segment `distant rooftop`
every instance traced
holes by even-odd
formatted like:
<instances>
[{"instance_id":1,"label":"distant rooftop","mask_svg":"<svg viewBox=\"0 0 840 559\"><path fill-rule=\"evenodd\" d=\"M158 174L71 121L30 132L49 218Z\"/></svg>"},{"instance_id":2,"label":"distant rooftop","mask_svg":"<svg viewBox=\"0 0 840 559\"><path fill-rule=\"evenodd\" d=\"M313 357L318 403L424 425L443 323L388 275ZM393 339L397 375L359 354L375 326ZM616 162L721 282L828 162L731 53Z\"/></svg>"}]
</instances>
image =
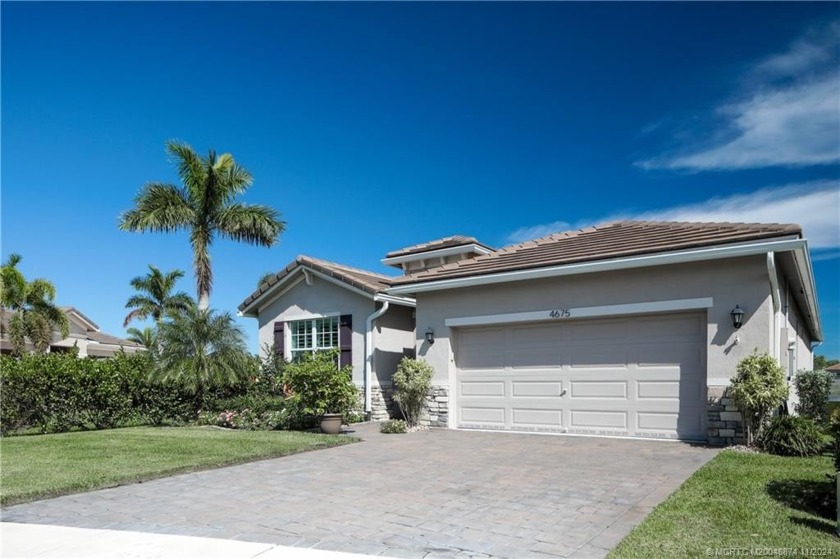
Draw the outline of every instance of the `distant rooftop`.
<instances>
[{"instance_id":1,"label":"distant rooftop","mask_svg":"<svg viewBox=\"0 0 840 559\"><path fill-rule=\"evenodd\" d=\"M386 253L386 258L391 258L416 254L447 248L474 244L485 248L489 250L494 250L493 248L480 242L476 238L460 235L455 235L414 245Z\"/></svg>"}]
</instances>

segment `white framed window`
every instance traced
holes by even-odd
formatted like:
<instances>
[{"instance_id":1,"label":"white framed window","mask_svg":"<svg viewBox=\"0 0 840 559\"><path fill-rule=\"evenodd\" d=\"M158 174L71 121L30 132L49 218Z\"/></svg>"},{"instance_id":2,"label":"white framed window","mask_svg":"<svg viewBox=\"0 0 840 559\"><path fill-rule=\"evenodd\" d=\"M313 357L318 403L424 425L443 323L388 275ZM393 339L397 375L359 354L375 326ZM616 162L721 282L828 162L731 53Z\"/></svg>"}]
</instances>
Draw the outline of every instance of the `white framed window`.
<instances>
[{"instance_id":1,"label":"white framed window","mask_svg":"<svg viewBox=\"0 0 840 559\"><path fill-rule=\"evenodd\" d=\"M292 361L303 352L312 352L339 347L339 316L293 321L288 323L291 336L290 345Z\"/></svg>"}]
</instances>

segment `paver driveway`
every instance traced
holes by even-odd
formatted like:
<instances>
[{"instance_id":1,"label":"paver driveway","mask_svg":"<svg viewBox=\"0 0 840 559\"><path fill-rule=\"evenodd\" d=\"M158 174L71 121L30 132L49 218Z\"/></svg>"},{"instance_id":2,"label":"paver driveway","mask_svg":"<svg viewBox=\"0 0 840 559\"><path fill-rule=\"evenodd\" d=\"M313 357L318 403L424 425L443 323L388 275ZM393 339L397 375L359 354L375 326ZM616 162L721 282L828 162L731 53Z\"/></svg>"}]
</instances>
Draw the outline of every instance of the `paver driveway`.
<instances>
[{"instance_id":1,"label":"paver driveway","mask_svg":"<svg viewBox=\"0 0 840 559\"><path fill-rule=\"evenodd\" d=\"M117 529L226 538L399 557L504 557L602 557L654 507L715 454L715 450L671 442L438 430L401 435L379 435L374 424L352 427L364 439L362 443L14 506L3 510L3 521Z\"/></svg>"}]
</instances>

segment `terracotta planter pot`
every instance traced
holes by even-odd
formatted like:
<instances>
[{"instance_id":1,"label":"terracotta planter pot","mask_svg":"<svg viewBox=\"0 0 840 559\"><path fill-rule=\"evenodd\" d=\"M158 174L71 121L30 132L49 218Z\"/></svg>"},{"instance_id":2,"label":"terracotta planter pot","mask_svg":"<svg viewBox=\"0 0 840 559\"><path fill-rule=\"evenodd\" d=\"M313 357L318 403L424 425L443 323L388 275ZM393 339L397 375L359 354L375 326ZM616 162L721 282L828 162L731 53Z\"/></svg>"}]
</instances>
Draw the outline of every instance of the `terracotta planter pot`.
<instances>
[{"instance_id":1,"label":"terracotta planter pot","mask_svg":"<svg viewBox=\"0 0 840 559\"><path fill-rule=\"evenodd\" d=\"M340 434L342 422L342 414L324 414L319 425L323 433L335 435Z\"/></svg>"}]
</instances>

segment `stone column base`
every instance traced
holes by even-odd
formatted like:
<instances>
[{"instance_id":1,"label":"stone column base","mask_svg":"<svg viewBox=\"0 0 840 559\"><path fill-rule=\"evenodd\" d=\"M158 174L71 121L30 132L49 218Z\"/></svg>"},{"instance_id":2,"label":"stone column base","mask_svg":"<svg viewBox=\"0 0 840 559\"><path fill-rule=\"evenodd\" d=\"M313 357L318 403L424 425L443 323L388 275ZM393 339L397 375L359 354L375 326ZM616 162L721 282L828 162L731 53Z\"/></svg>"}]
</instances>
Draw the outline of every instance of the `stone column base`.
<instances>
[{"instance_id":1,"label":"stone column base","mask_svg":"<svg viewBox=\"0 0 840 559\"><path fill-rule=\"evenodd\" d=\"M734 404L733 400L727 396L728 387L716 386L709 386L707 390L707 432L709 444L725 446L742 444L746 443L743 417Z\"/></svg>"}]
</instances>

